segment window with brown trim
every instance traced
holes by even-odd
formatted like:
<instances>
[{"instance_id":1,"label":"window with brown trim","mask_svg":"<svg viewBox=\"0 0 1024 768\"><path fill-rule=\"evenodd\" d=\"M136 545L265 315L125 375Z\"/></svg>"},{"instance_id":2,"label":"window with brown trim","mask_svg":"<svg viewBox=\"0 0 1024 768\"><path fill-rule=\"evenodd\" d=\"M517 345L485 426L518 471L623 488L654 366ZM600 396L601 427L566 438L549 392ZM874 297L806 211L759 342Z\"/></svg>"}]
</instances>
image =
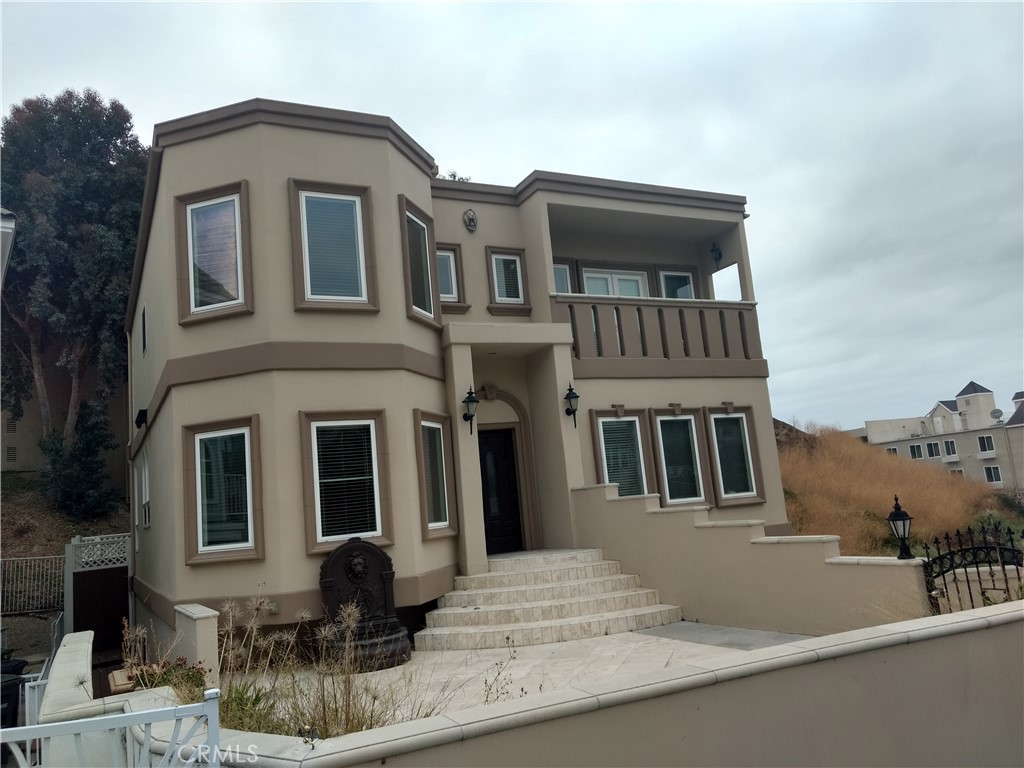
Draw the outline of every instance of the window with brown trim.
<instances>
[{"instance_id":1,"label":"window with brown trim","mask_svg":"<svg viewBox=\"0 0 1024 768\"><path fill-rule=\"evenodd\" d=\"M386 441L383 411L369 412L300 412L307 549L308 554L331 551L340 543L357 536L382 545L391 544L389 489L387 480Z\"/></svg>"},{"instance_id":2,"label":"window with brown trim","mask_svg":"<svg viewBox=\"0 0 1024 768\"><path fill-rule=\"evenodd\" d=\"M457 244L443 243L437 243L437 261L438 289L442 313L451 314L465 314L471 306L466 301L465 284L463 276L461 247Z\"/></svg>"},{"instance_id":3,"label":"window with brown trim","mask_svg":"<svg viewBox=\"0 0 1024 768\"><path fill-rule=\"evenodd\" d=\"M407 303L407 316L432 327L440 327L440 303L438 295L437 262L432 218L402 195L398 195Z\"/></svg>"},{"instance_id":4,"label":"window with brown trim","mask_svg":"<svg viewBox=\"0 0 1024 768\"><path fill-rule=\"evenodd\" d=\"M228 316L253 312L252 261L249 230L248 182L243 181L176 197L175 207L179 324L185 325Z\"/></svg>"},{"instance_id":5,"label":"window with brown trim","mask_svg":"<svg viewBox=\"0 0 1024 768\"><path fill-rule=\"evenodd\" d=\"M304 180L288 179L289 190L295 307L300 310L378 311L375 263L369 188Z\"/></svg>"},{"instance_id":6,"label":"window with brown trim","mask_svg":"<svg viewBox=\"0 0 1024 768\"><path fill-rule=\"evenodd\" d=\"M502 248L485 246L490 297L489 312L494 315L530 315L532 310L530 304L524 250L515 248Z\"/></svg>"},{"instance_id":7,"label":"window with brown trim","mask_svg":"<svg viewBox=\"0 0 1024 768\"><path fill-rule=\"evenodd\" d=\"M653 471L653 458L650 451L651 441L648 421L643 410L623 410L620 414L615 411L597 411L591 410L591 422L596 462L601 483L617 483L619 496L646 495L656 488Z\"/></svg>"},{"instance_id":8,"label":"window with brown trim","mask_svg":"<svg viewBox=\"0 0 1024 768\"><path fill-rule=\"evenodd\" d=\"M765 501L756 437L753 426L752 409L748 407L707 409L707 427L711 439L710 451L714 468L715 489L718 507L759 502Z\"/></svg>"},{"instance_id":9,"label":"window with brown trim","mask_svg":"<svg viewBox=\"0 0 1024 768\"><path fill-rule=\"evenodd\" d=\"M210 562L256 559L263 559L263 534L259 415L183 427L186 564L193 565Z\"/></svg>"},{"instance_id":10,"label":"window with brown trim","mask_svg":"<svg viewBox=\"0 0 1024 768\"><path fill-rule=\"evenodd\" d=\"M420 492L421 521L423 540L457 534L457 517L449 417L442 415L425 412L415 409L414 422L417 435L416 450Z\"/></svg>"},{"instance_id":11,"label":"window with brown trim","mask_svg":"<svg viewBox=\"0 0 1024 768\"><path fill-rule=\"evenodd\" d=\"M710 468L706 450L707 441L701 409L679 409L669 410L650 410L651 423L656 453L656 465L659 488L663 505L707 503L711 493Z\"/></svg>"}]
</instances>

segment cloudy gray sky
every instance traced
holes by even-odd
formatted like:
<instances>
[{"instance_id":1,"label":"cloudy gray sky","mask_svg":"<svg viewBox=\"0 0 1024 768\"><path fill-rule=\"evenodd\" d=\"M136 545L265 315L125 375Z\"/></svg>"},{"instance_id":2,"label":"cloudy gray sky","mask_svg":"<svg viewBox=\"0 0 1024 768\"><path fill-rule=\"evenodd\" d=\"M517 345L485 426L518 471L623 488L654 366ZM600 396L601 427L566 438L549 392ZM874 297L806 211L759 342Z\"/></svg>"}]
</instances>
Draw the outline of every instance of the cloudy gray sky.
<instances>
[{"instance_id":1,"label":"cloudy gray sky","mask_svg":"<svg viewBox=\"0 0 1024 768\"><path fill-rule=\"evenodd\" d=\"M479 182L512 185L539 169L745 195L748 199L747 233L774 410L778 418L857 428L864 420L922 415L939 399L952 398L971 378L993 390L1002 409L1024 385L1024 11L1022 4L669 4L11 3L2 2L3 112L27 97L90 86L132 110L140 137L148 144L155 123L258 96L391 116L435 157L442 171L455 169Z\"/></svg>"}]
</instances>

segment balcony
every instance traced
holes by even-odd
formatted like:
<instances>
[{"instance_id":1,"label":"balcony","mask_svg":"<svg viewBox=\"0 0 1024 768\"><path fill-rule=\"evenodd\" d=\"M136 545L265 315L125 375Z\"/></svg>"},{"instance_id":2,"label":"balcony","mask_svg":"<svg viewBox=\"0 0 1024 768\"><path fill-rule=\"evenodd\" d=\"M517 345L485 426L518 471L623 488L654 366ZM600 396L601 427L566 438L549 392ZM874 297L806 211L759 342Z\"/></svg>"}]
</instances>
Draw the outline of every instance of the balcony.
<instances>
[{"instance_id":1,"label":"balcony","mask_svg":"<svg viewBox=\"0 0 1024 768\"><path fill-rule=\"evenodd\" d=\"M560 294L552 297L552 320L570 324L573 336L574 372L578 378L589 378L768 377L768 367L762 351L754 302L663 299Z\"/></svg>"},{"instance_id":2,"label":"balcony","mask_svg":"<svg viewBox=\"0 0 1024 768\"><path fill-rule=\"evenodd\" d=\"M959 461L959 457L958 454L953 454L949 455L942 455L942 463L954 463Z\"/></svg>"}]
</instances>

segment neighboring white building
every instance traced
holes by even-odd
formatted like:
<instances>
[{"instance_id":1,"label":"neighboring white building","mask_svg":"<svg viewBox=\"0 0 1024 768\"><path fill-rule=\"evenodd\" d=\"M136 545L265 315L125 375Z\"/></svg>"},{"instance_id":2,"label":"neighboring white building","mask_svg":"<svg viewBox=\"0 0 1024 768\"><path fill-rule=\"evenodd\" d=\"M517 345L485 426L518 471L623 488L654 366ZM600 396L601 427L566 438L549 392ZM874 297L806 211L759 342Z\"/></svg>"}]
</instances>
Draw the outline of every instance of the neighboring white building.
<instances>
[{"instance_id":1,"label":"neighboring white building","mask_svg":"<svg viewBox=\"0 0 1024 768\"><path fill-rule=\"evenodd\" d=\"M987 482L993 487L1024 496L1024 391L1016 392L1012 399L1014 411L1009 416L997 407L993 392L971 380L953 399L939 401L922 417L866 421L864 429L850 430L865 442L885 448L887 452L916 460L939 463L951 473Z\"/></svg>"}]
</instances>

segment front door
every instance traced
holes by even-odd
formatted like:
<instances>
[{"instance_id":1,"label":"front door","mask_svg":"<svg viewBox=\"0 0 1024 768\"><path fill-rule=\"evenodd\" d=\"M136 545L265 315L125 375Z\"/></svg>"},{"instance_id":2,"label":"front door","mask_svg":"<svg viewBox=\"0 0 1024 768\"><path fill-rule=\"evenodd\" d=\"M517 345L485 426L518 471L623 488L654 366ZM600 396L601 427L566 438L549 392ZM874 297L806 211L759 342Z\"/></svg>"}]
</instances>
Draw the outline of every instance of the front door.
<instances>
[{"instance_id":1,"label":"front door","mask_svg":"<svg viewBox=\"0 0 1024 768\"><path fill-rule=\"evenodd\" d=\"M479 431L479 446L486 543L487 554L493 554L523 550L523 545L519 500L519 491L515 455L515 435L513 429L495 429Z\"/></svg>"}]
</instances>

